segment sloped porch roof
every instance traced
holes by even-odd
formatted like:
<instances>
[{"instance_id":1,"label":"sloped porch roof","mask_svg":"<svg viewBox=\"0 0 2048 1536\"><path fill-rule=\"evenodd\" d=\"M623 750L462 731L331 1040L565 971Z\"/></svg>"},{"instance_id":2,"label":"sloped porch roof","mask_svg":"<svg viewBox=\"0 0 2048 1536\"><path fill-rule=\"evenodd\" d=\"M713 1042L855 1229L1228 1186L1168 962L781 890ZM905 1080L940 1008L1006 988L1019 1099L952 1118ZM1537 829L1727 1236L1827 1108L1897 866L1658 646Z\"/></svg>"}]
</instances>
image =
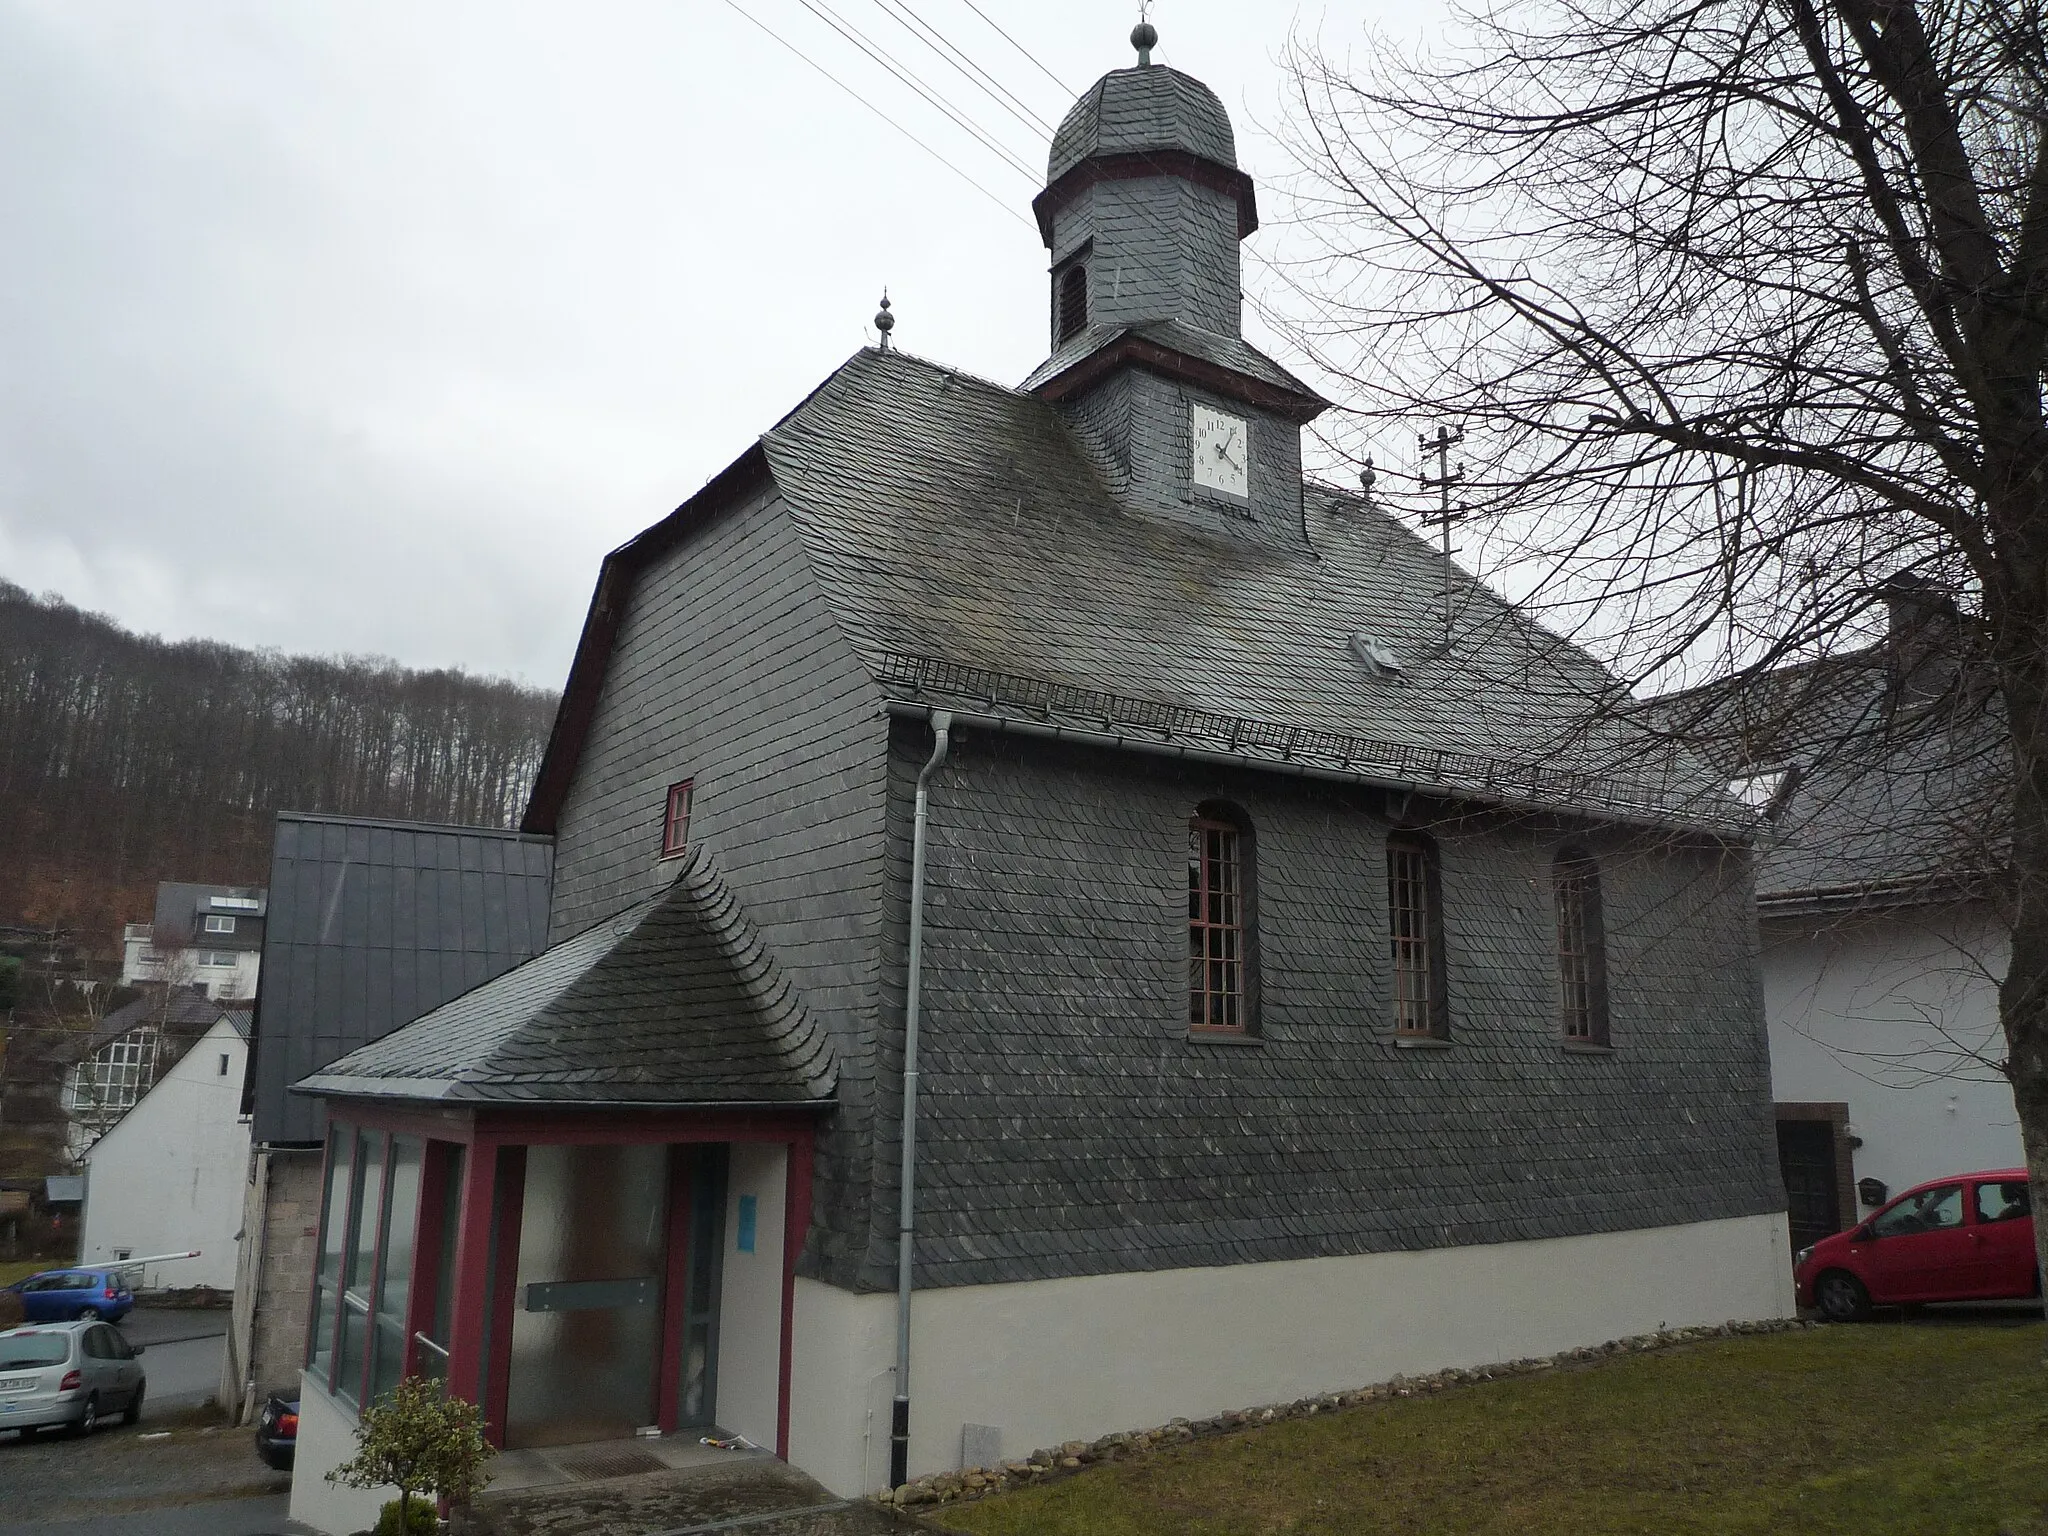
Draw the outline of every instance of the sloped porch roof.
<instances>
[{"instance_id":1,"label":"sloped porch roof","mask_svg":"<svg viewBox=\"0 0 2048 1536\"><path fill-rule=\"evenodd\" d=\"M442 1103L592 1106L821 1105L833 1102L837 1068L828 1035L810 1013L752 925L707 852L692 849L667 888L296 1083L299 1093Z\"/></svg>"}]
</instances>

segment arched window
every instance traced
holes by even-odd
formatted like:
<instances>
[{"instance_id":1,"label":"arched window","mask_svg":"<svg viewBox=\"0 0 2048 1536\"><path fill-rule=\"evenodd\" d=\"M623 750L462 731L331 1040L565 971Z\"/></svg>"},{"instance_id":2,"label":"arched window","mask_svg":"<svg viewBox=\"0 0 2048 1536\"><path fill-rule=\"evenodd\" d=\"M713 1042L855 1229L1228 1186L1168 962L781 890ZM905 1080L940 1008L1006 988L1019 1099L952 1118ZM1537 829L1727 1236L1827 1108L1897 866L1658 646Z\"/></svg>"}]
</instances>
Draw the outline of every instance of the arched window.
<instances>
[{"instance_id":1,"label":"arched window","mask_svg":"<svg viewBox=\"0 0 2048 1536\"><path fill-rule=\"evenodd\" d=\"M1568 848L1560 852L1552 867L1556 915L1560 1029L1566 1043L1608 1045L1609 1038L1603 920L1598 865L1582 850Z\"/></svg>"},{"instance_id":2,"label":"arched window","mask_svg":"<svg viewBox=\"0 0 2048 1536\"><path fill-rule=\"evenodd\" d=\"M1088 323L1088 292L1086 263L1076 262L1062 272L1057 282L1056 316L1057 343L1064 343L1085 329Z\"/></svg>"},{"instance_id":3,"label":"arched window","mask_svg":"<svg viewBox=\"0 0 2048 1536\"><path fill-rule=\"evenodd\" d=\"M1449 1016L1446 993L1440 885L1436 844L1421 834L1397 833L1387 839L1387 867L1394 1029L1397 1037L1449 1039Z\"/></svg>"},{"instance_id":4,"label":"arched window","mask_svg":"<svg viewBox=\"0 0 2048 1536\"><path fill-rule=\"evenodd\" d=\"M1256 989L1253 840L1249 820L1233 806L1210 802L1200 807L1189 823L1188 894L1189 936L1189 1023L1191 1030L1245 1034L1256 1033Z\"/></svg>"}]
</instances>

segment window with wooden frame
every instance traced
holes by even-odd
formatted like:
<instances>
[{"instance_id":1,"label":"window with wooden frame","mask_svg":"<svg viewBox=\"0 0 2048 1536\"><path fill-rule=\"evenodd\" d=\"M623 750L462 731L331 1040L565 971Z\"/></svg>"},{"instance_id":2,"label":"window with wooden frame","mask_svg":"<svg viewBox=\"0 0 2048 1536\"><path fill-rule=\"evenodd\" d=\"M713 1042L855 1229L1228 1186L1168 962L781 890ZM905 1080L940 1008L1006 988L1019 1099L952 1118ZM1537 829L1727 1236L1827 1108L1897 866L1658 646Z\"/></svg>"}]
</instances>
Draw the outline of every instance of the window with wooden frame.
<instances>
[{"instance_id":1,"label":"window with wooden frame","mask_svg":"<svg viewBox=\"0 0 2048 1536\"><path fill-rule=\"evenodd\" d=\"M690 819L693 795L693 780L686 780L670 785L667 792L662 843L662 858L680 856L687 851Z\"/></svg>"},{"instance_id":2,"label":"window with wooden frame","mask_svg":"<svg viewBox=\"0 0 2048 1536\"><path fill-rule=\"evenodd\" d=\"M1607 1046L1609 1036L1603 918L1598 866L1590 856L1578 849L1566 849L1557 856L1552 871L1557 930L1560 1030L1566 1044Z\"/></svg>"},{"instance_id":3,"label":"window with wooden frame","mask_svg":"<svg viewBox=\"0 0 2048 1536\"><path fill-rule=\"evenodd\" d=\"M1253 841L1248 820L1232 807L1208 803L1189 822L1188 892L1189 942L1189 1027L1193 1032L1250 1035L1256 1032L1255 932L1252 921Z\"/></svg>"},{"instance_id":4,"label":"window with wooden frame","mask_svg":"<svg viewBox=\"0 0 2048 1536\"><path fill-rule=\"evenodd\" d=\"M1402 833L1389 837L1386 849L1394 1033L1398 1038L1447 1040L1449 1035L1438 863L1435 843L1419 834Z\"/></svg>"},{"instance_id":5,"label":"window with wooden frame","mask_svg":"<svg viewBox=\"0 0 2048 1536\"><path fill-rule=\"evenodd\" d=\"M1088 295L1086 262L1075 261L1058 276L1056 295L1056 344L1063 343L1086 329L1088 322Z\"/></svg>"}]
</instances>

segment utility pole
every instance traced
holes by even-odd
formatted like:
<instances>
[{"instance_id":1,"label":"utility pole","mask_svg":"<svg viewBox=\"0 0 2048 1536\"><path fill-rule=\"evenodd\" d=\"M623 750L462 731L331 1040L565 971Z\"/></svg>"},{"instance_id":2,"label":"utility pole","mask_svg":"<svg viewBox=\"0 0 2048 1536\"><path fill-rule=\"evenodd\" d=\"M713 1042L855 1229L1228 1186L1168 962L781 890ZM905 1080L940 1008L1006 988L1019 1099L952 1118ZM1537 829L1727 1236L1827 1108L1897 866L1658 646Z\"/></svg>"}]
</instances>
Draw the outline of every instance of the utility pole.
<instances>
[{"instance_id":1,"label":"utility pole","mask_svg":"<svg viewBox=\"0 0 2048 1536\"><path fill-rule=\"evenodd\" d=\"M1426 469L1417 477L1422 489L1437 489L1440 494L1439 508L1434 515L1440 534L1443 586L1442 591L1443 651L1448 654L1452 642L1453 602L1451 526L1464 519L1465 512L1452 506L1452 489L1465 479L1465 468L1462 462L1453 467L1449 457L1451 449L1464 440L1463 428L1449 429L1440 425L1434 434L1419 434L1419 445ZM1433 453L1437 456L1437 474L1433 477L1427 473L1427 456Z\"/></svg>"}]
</instances>

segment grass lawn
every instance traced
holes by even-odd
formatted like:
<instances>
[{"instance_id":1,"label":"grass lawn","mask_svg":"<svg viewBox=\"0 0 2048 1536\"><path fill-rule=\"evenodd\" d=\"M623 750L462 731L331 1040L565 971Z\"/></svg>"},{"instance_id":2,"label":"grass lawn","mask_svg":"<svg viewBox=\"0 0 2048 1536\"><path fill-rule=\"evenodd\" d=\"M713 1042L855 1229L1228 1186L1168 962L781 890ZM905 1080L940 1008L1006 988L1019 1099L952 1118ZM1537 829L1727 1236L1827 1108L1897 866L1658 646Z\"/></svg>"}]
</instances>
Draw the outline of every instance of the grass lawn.
<instances>
[{"instance_id":1,"label":"grass lawn","mask_svg":"<svg viewBox=\"0 0 2048 1536\"><path fill-rule=\"evenodd\" d=\"M62 1267L45 1261L0 1261L0 1286L10 1285L18 1280L47 1268Z\"/></svg>"},{"instance_id":2,"label":"grass lawn","mask_svg":"<svg viewBox=\"0 0 2048 1536\"><path fill-rule=\"evenodd\" d=\"M2048 1383L2042 1327L1877 1324L1721 1340L1389 1401L1180 1445L977 1502L920 1510L931 1523L978 1536L1316 1536L1325 1533L1482 1533L1492 1536L1687 1536L1691 1533L2048 1536Z\"/></svg>"}]
</instances>

